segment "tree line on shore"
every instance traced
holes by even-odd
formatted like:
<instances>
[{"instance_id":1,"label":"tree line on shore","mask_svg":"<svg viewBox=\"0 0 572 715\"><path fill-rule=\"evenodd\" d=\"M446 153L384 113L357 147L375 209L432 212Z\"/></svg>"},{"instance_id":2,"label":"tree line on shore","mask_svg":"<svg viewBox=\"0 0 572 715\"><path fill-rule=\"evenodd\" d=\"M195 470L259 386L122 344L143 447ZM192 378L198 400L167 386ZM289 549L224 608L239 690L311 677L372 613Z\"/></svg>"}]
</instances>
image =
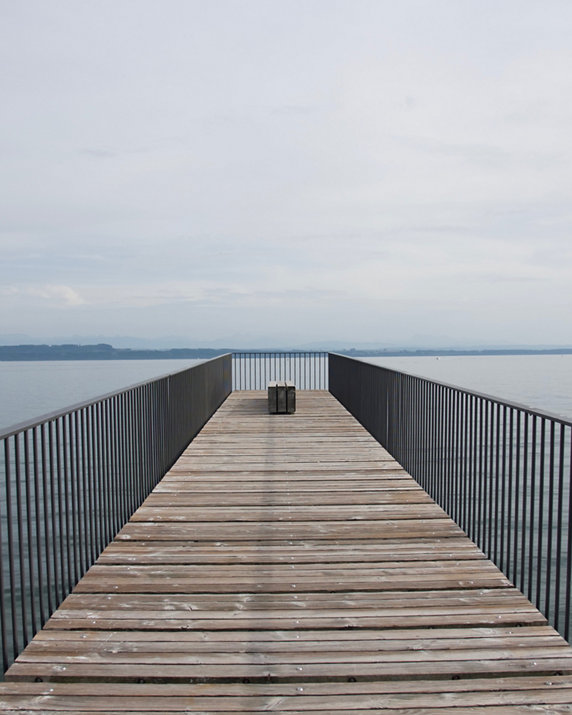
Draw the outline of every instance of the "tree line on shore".
<instances>
[{"instance_id":1,"label":"tree line on shore","mask_svg":"<svg viewBox=\"0 0 572 715\"><path fill-rule=\"evenodd\" d=\"M0 346L0 361L89 360L124 360L147 359L210 359L233 351L233 349L197 348L147 349L116 348L109 344L102 343L93 345L79 345L71 344L49 345L45 344ZM497 349L456 349L452 348L434 349L393 349L363 350L353 348L345 350L338 349L333 352L354 357L450 356L473 355L495 355L572 354L572 348L551 348L537 349L533 348ZM290 349L252 349L237 351L250 353L273 352L297 352Z\"/></svg>"}]
</instances>

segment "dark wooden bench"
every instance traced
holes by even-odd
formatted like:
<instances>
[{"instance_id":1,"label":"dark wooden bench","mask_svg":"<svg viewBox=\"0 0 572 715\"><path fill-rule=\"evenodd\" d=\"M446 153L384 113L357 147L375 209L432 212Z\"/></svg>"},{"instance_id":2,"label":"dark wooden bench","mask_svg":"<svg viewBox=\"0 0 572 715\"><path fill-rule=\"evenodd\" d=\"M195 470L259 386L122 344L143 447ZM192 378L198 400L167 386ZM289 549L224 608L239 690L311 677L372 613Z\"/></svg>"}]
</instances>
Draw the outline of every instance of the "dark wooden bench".
<instances>
[{"instance_id":1,"label":"dark wooden bench","mask_svg":"<svg viewBox=\"0 0 572 715\"><path fill-rule=\"evenodd\" d=\"M268 405L269 413L274 414L294 414L296 407L295 386L293 382L285 381L270 381L268 384Z\"/></svg>"}]
</instances>

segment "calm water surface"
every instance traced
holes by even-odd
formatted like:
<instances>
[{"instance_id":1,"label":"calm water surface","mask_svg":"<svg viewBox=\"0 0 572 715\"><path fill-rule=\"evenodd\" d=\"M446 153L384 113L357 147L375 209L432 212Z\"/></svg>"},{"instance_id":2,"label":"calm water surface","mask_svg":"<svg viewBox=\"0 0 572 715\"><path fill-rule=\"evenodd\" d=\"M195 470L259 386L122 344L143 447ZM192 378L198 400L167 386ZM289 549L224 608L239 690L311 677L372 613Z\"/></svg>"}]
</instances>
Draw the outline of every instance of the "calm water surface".
<instances>
[{"instance_id":1,"label":"calm water surface","mask_svg":"<svg viewBox=\"0 0 572 715\"><path fill-rule=\"evenodd\" d=\"M567 418L572 420L572 355L524 355L512 356L468 356L368 358L365 361L484 393L498 398L532 407Z\"/></svg>"},{"instance_id":2,"label":"calm water surface","mask_svg":"<svg viewBox=\"0 0 572 715\"><path fill-rule=\"evenodd\" d=\"M31 420L42 415L146 380L185 369L204 360L177 360L62 361L32 361L0 362L0 429L27 420Z\"/></svg>"},{"instance_id":3,"label":"calm water surface","mask_svg":"<svg viewBox=\"0 0 572 715\"><path fill-rule=\"evenodd\" d=\"M197 360L135 360L131 361L57 361L35 362L0 362L0 429L68 406L158 376L182 370L201 361ZM470 356L367 358L369 362L489 394L502 399L513 401L572 419L572 355L532 355L528 356Z\"/></svg>"}]
</instances>

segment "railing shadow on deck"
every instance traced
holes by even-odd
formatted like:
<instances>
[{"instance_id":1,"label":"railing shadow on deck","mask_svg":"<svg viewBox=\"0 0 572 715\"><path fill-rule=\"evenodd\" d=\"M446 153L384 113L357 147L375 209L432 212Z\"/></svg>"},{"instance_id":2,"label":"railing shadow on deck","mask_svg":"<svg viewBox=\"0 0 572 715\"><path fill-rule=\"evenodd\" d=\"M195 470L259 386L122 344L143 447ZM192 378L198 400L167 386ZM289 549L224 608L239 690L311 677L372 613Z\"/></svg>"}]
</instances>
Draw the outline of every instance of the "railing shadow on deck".
<instances>
[{"instance_id":1,"label":"railing shadow on deck","mask_svg":"<svg viewBox=\"0 0 572 715\"><path fill-rule=\"evenodd\" d=\"M483 551L534 604L566 639L570 640L571 617L572 557L571 422L527 407L449 385L385 368L340 355L329 354L329 390L419 483Z\"/></svg>"},{"instance_id":2,"label":"railing shadow on deck","mask_svg":"<svg viewBox=\"0 0 572 715\"><path fill-rule=\"evenodd\" d=\"M230 353L181 371L133 386L8 429L0 433L0 629L4 671L41 627L176 460L191 440L231 392L231 357Z\"/></svg>"}]
</instances>

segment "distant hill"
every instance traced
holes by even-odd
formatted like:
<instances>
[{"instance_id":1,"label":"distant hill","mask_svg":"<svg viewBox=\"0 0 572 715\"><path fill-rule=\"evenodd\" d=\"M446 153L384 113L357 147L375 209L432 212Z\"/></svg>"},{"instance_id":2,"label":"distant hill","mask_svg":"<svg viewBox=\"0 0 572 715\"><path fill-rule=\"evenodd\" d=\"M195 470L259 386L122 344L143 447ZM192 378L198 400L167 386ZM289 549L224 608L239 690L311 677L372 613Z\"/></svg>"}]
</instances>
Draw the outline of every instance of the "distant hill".
<instances>
[{"instance_id":1,"label":"distant hill","mask_svg":"<svg viewBox=\"0 0 572 715\"><path fill-rule=\"evenodd\" d=\"M353 349L346 350L338 350L334 352L352 357L402 357L413 356L417 357L430 356L470 356L519 355L529 355L572 354L572 348L502 348L464 349L446 348L440 349L426 348L369 350Z\"/></svg>"},{"instance_id":2,"label":"distant hill","mask_svg":"<svg viewBox=\"0 0 572 715\"><path fill-rule=\"evenodd\" d=\"M39 361L62 360L134 360L157 359L209 359L233 351L232 349L196 348L144 349L116 348L109 344L101 343L93 345L62 344L58 345L20 345L0 346L0 361ZM367 350L350 348L350 349L332 351L352 357L456 356L471 355L499 355L572 354L572 348L513 348L455 349L451 348L437 349L397 349ZM253 353L268 352L262 349L236 351ZM269 352L291 352L287 349L270 349Z\"/></svg>"},{"instance_id":3,"label":"distant hill","mask_svg":"<svg viewBox=\"0 0 572 715\"><path fill-rule=\"evenodd\" d=\"M92 345L74 345L70 344L54 345L26 345L0 346L0 361L35 361L58 360L108 360L161 359L209 359L228 352L224 350L207 349L176 348L165 350L115 348L107 343Z\"/></svg>"}]
</instances>

